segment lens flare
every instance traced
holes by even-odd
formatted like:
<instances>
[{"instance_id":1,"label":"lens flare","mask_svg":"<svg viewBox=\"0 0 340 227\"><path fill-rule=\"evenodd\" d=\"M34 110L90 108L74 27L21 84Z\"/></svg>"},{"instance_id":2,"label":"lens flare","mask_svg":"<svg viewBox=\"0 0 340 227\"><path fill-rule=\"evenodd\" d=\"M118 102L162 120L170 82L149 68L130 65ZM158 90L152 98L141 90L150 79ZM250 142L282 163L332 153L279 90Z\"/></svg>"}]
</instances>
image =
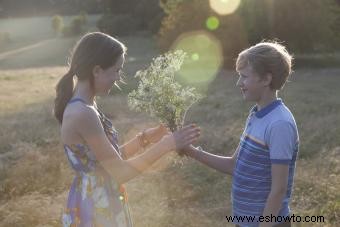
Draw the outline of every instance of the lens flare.
<instances>
[{"instance_id":1,"label":"lens flare","mask_svg":"<svg viewBox=\"0 0 340 227\"><path fill-rule=\"evenodd\" d=\"M215 12L221 15L226 15L231 14L236 11L240 4L240 0L209 0L210 6Z\"/></svg>"},{"instance_id":2,"label":"lens flare","mask_svg":"<svg viewBox=\"0 0 340 227\"><path fill-rule=\"evenodd\" d=\"M210 30L216 30L219 26L219 19L217 17L213 16L209 17L208 18L206 21L206 27Z\"/></svg>"},{"instance_id":3,"label":"lens flare","mask_svg":"<svg viewBox=\"0 0 340 227\"><path fill-rule=\"evenodd\" d=\"M185 84L196 85L202 88L209 85L209 84L215 77L221 66L223 61L222 48L221 43L211 34L205 31L196 31L194 32L184 33L177 39L172 47L173 50L177 50L180 49L187 53L188 58L186 60L183 64L176 78L181 82Z\"/></svg>"},{"instance_id":4,"label":"lens flare","mask_svg":"<svg viewBox=\"0 0 340 227\"><path fill-rule=\"evenodd\" d=\"M200 60L199 59L199 54L198 53L194 53L191 55L191 59L194 61Z\"/></svg>"}]
</instances>

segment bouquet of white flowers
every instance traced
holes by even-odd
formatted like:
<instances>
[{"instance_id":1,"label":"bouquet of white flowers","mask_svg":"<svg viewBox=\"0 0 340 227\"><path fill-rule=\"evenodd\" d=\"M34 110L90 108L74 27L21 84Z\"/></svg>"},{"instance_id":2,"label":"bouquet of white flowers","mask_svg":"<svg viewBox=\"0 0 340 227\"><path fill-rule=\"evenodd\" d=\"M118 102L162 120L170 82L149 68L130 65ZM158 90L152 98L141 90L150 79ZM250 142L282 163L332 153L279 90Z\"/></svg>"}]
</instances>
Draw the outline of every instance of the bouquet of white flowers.
<instances>
[{"instance_id":1,"label":"bouquet of white flowers","mask_svg":"<svg viewBox=\"0 0 340 227\"><path fill-rule=\"evenodd\" d=\"M179 128L184 124L185 116L191 105L201 99L201 95L196 92L195 88L191 87L184 87L175 80L175 73L179 70L185 59L185 52L178 50L174 52L170 52L155 58L148 68L137 72L135 77L139 79L139 83L137 89L132 91L128 96L128 103L130 108L139 112L145 112L156 118L169 127L172 132Z\"/></svg>"}]
</instances>

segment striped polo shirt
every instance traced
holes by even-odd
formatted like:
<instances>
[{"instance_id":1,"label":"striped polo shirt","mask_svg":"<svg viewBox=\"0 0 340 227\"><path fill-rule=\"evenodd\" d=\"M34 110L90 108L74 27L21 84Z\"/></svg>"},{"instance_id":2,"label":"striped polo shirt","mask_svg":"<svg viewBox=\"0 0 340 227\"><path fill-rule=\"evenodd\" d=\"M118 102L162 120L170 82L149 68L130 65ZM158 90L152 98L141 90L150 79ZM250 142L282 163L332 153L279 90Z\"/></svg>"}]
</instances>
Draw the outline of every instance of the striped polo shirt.
<instances>
[{"instance_id":1,"label":"striped polo shirt","mask_svg":"<svg viewBox=\"0 0 340 227\"><path fill-rule=\"evenodd\" d=\"M278 164L289 165L289 171L287 192L282 202L281 208L277 216L290 216L289 202L292 190L296 159L298 151L299 138L296 124L293 115L283 103L281 99L277 99L265 107L258 111L256 106L252 108L246 122L246 126L240 140L240 147L233 174L231 198L234 217L239 216L255 216L257 220L253 222L241 221L234 220L235 223L241 226L259 226L258 219L263 213L267 198L271 189L271 164Z\"/></svg>"}]
</instances>

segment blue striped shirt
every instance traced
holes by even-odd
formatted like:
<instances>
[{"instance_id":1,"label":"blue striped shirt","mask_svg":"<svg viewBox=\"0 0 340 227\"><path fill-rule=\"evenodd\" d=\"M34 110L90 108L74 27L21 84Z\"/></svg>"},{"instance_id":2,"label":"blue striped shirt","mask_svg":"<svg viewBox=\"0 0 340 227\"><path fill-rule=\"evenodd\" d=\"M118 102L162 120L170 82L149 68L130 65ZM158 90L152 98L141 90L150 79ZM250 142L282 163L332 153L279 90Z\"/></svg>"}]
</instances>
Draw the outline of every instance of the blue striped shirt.
<instances>
[{"instance_id":1,"label":"blue striped shirt","mask_svg":"<svg viewBox=\"0 0 340 227\"><path fill-rule=\"evenodd\" d=\"M282 164L289 165L289 170L287 191L282 203L281 208L277 216L290 216L289 202L291 197L296 158L298 151L299 138L296 124L293 115L283 103L281 99L278 99L267 106L258 111L256 106L251 110L246 123L246 127L241 137L238 155L233 174L231 199L233 210L233 216L256 216L257 220L263 213L267 198L271 189L271 164ZM244 226L259 226L260 222L255 221L250 223L234 221L239 225Z\"/></svg>"}]
</instances>

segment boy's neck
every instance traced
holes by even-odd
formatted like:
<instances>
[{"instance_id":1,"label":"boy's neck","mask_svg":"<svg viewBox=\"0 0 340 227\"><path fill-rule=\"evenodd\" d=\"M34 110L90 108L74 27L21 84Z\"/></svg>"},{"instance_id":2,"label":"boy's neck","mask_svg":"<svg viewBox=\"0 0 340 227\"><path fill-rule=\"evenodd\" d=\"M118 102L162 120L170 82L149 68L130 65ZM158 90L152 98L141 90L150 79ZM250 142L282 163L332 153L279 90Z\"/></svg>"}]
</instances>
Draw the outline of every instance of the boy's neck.
<instances>
[{"instance_id":1,"label":"boy's neck","mask_svg":"<svg viewBox=\"0 0 340 227\"><path fill-rule=\"evenodd\" d=\"M277 100L278 96L277 98L277 91L269 91L271 92L264 93L260 100L258 102L257 100L256 106L257 104L257 109L258 111L265 107L274 101Z\"/></svg>"}]
</instances>

